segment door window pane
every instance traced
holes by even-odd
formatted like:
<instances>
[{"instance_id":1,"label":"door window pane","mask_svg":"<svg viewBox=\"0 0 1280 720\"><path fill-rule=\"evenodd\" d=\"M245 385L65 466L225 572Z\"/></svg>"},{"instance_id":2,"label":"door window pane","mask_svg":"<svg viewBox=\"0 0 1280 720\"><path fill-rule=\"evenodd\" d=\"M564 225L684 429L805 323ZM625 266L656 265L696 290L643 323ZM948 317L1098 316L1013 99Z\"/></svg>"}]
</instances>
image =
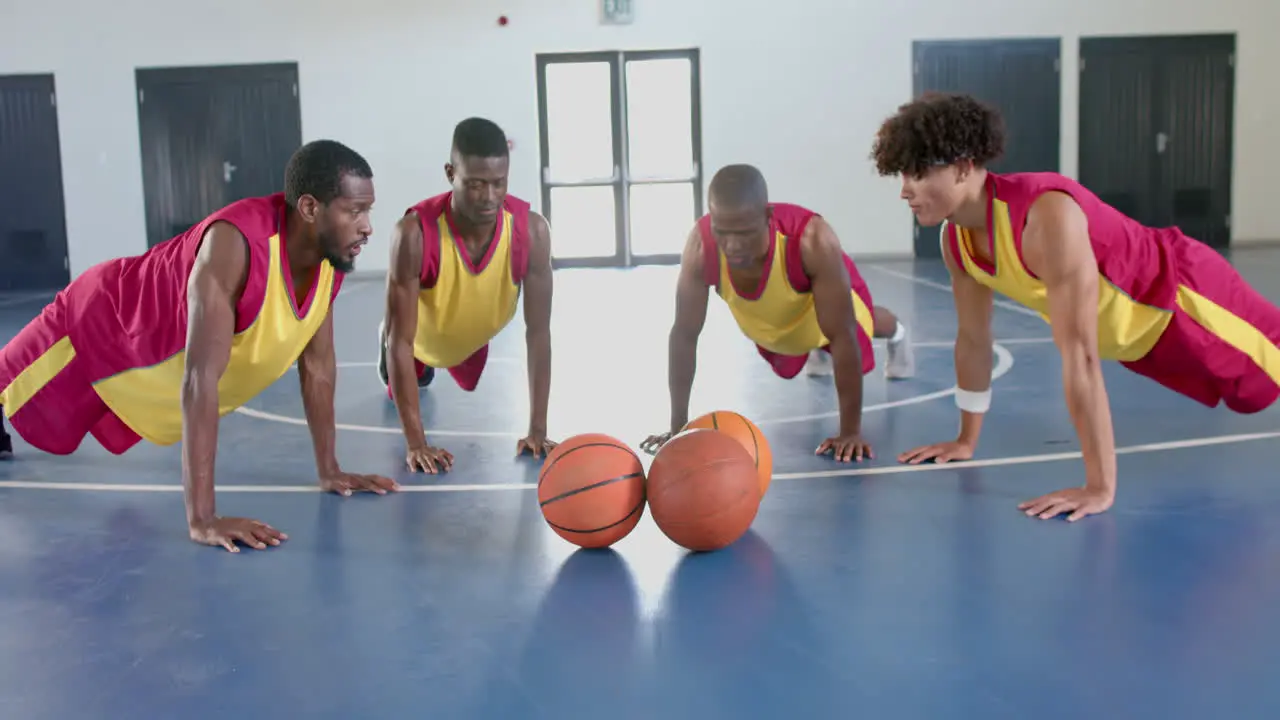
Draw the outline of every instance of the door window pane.
<instances>
[{"instance_id":1,"label":"door window pane","mask_svg":"<svg viewBox=\"0 0 1280 720\"><path fill-rule=\"evenodd\" d=\"M697 219L695 215L695 188L693 183L635 185L630 188L630 201L631 253L638 256L681 253L688 235Z\"/></svg>"},{"instance_id":2,"label":"door window pane","mask_svg":"<svg viewBox=\"0 0 1280 720\"><path fill-rule=\"evenodd\" d=\"M571 258L612 257L617 253L617 241L614 188L610 186L593 186L589 187L558 187L550 190L550 217L552 252L553 257L565 259Z\"/></svg>"},{"instance_id":3,"label":"door window pane","mask_svg":"<svg viewBox=\"0 0 1280 720\"><path fill-rule=\"evenodd\" d=\"M552 181L569 182L610 177L614 171L611 66L605 62L556 63L545 66L549 169Z\"/></svg>"},{"instance_id":4,"label":"door window pane","mask_svg":"<svg viewBox=\"0 0 1280 720\"><path fill-rule=\"evenodd\" d=\"M693 172L692 123L692 67L688 58L632 61L626 63L627 132L630 174L633 179L691 177Z\"/></svg>"}]
</instances>

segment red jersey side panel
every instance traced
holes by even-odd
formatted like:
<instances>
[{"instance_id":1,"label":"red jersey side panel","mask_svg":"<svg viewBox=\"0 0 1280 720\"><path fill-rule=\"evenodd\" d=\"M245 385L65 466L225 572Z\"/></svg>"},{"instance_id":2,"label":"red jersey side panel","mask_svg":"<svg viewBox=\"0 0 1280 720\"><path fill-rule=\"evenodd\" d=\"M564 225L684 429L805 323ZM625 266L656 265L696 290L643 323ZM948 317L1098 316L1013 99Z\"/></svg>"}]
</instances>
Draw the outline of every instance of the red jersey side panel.
<instances>
[{"instance_id":1,"label":"red jersey side panel","mask_svg":"<svg viewBox=\"0 0 1280 720\"><path fill-rule=\"evenodd\" d=\"M226 221L237 227L247 240L249 267L245 287L235 312L235 333L240 334L255 326L267 288L273 237L280 233L286 212L282 194L234 202L184 233L154 247L141 255L111 260L90 268L62 290L41 314L0 351L0 400L16 431L31 444L50 453L71 453L91 431L110 452L121 453L140 439L106 407L94 384L165 363L185 350L187 327L187 282L205 231L213 222ZM341 273L335 273L322 304L327 307L340 289ZM281 254L276 266L286 267L282 242L274 243ZM308 297L303 312L315 300ZM279 281L291 285L292 277Z\"/></svg>"},{"instance_id":2,"label":"red jersey side panel","mask_svg":"<svg viewBox=\"0 0 1280 720\"><path fill-rule=\"evenodd\" d=\"M1223 400L1237 411L1251 412L1271 404L1280 393L1280 311L1254 291L1218 253L1173 227L1148 227L1122 214L1075 181L1055 173L1022 173L1006 175L989 174L987 188L991 200L988 217L989 237L979 238L962 228L948 227L942 242L969 276L1047 316L1047 293L1041 281L1026 266L1022 253L1022 234L1033 203L1047 191L1069 195L1085 213L1099 275L1098 332L1099 353L1210 407ZM974 247L987 242L994 264L976 255Z\"/></svg>"}]
</instances>

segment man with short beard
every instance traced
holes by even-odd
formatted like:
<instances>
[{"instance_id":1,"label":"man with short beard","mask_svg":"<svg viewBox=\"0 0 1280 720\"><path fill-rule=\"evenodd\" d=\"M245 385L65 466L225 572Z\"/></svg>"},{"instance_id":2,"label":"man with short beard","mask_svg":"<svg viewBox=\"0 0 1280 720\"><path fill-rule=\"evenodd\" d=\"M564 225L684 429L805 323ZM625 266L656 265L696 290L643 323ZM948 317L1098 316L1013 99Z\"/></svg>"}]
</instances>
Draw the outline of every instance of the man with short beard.
<instances>
[{"instance_id":1,"label":"man with short beard","mask_svg":"<svg viewBox=\"0 0 1280 720\"><path fill-rule=\"evenodd\" d=\"M260 550L287 537L270 526L252 519L218 517L215 512L214 469L219 418L257 396L297 363L306 415L312 432L320 487L344 495L363 490L384 493L396 485L385 477L344 473L335 458L334 392L336 371L331 306L371 231L369 214L375 199L371 168L362 156L340 143L321 139L301 147L285 169L285 192L233 202L183 233L139 255L103 262L77 277L0 351L0 405L19 436L38 449L58 455L71 454L90 433L108 451L121 455L143 439L164 447L183 441L183 479L190 539L238 552L237 542Z\"/></svg>"}]
</instances>

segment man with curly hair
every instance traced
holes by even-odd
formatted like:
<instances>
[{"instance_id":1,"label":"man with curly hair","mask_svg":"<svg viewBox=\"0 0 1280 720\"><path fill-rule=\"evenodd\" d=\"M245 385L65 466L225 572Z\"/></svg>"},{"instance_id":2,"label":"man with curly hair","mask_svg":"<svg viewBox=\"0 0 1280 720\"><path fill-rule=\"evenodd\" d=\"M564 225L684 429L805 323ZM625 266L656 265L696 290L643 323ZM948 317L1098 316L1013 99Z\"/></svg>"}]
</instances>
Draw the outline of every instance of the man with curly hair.
<instances>
[{"instance_id":1,"label":"man with curly hair","mask_svg":"<svg viewBox=\"0 0 1280 720\"><path fill-rule=\"evenodd\" d=\"M669 339L670 432L648 437L640 447L653 453L686 424L690 393L695 371L697 342L705 320L709 291L714 288L745 335L756 344L758 352L780 378L791 379L807 366L814 375L833 372L840 408L840 431L818 445L815 454L829 454L840 463L872 456L871 446L861 437L862 377L875 367L872 337L888 339L887 378L910 378L914 373L914 360L906 328L890 310L874 305L868 288L829 224L818 213L793 204L770 202L763 173L751 165L735 164L719 169L709 184L709 212L694 224L686 240L676 296L676 315Z\"/></svg>"},{"instance_id":2,"label":"man with curly hair","mask_svg":"<svg viewBox=\"0 0 1280 720\"><path fill-rule=\"evenodd\" d=\"M910 450L899 457L902 462L965 460L973 456L991 393L993 291L1036 311L1049 322L1061 356L1065 399L1080 441L1085 467L1084 486L1055 491L1019 505L1027 515L1047 519L1066 513L1071 521L1109 510L1116 494L1117 468L1112 422L1099 360L1110 359L1210 408L1222 403L1238 413L1256 413L1272 405L1280 394L1280 310L1253 289L1220 254L1174 227L1150 228L1120 213L1078 183L1055 172L996 174L985 168L1004 151L1003 123L997 111L964 94L930 94L902 106L880 127L871 153L881 176L902 176L902 196L922 225L942 224L941 252L950 274L958 322L955 357L961 425L957 439Z\"/></svg>"}]
</instances>

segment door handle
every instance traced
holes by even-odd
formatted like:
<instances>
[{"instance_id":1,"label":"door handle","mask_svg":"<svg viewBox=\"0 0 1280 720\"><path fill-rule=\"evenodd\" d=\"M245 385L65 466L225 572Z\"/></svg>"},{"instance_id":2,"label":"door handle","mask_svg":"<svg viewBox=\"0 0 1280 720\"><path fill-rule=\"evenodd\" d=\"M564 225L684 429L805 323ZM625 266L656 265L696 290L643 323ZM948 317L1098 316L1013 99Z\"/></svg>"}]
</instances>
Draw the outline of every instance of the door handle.
<instances>
[{"instance_id":1,"label":"door handle","mask_svg":"<svg viewBox=\"0 0 1280 720\"><path fill-rule=\"evenodd\" d=\"M1165 132L1158 132L1156 136L1156 150L1157 154L1163 154L1167 148L1169 137Z\"/></svg>"},{"instance_id":2,"label":"door handle","mask_svg":"<svg viewBox=\"0 0 1280 720\"><path fill-rule=\"evenodd\" d=\"M224 183L230 183L231 181L232 173L238 168L226 160L223 164Z\"/></svg>"}]
</instances>

